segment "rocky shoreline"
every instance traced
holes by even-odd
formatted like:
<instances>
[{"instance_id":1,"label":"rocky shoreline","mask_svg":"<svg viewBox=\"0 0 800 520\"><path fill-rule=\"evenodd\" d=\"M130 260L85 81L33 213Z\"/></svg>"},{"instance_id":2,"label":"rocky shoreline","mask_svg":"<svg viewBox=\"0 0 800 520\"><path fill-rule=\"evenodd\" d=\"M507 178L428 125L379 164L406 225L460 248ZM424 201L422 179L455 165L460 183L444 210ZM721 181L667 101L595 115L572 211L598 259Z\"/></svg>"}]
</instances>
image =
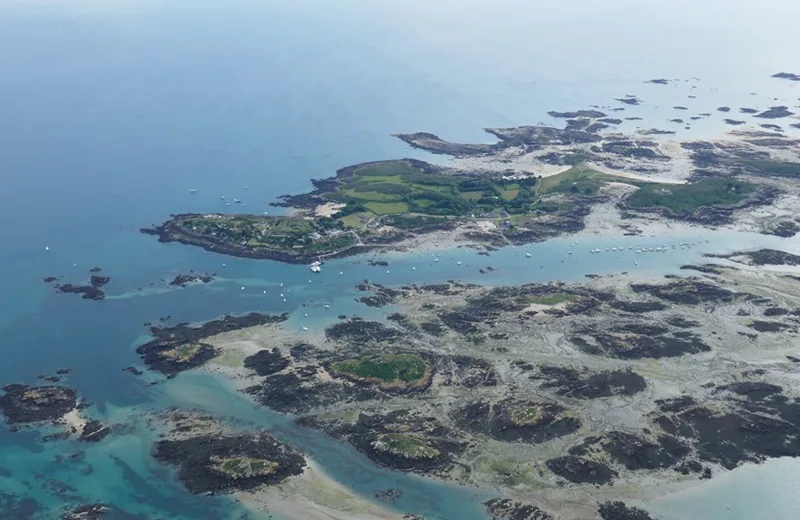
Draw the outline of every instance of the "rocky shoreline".
<instances>
[{"instance_id":1,"label":"rocky shoreline","mask_svg":"<svg viewBox=\"0 0 800 520\"><path fill-rule=\"evenodd\" d=\"M741 269L721 265L704 277L674 277L648 282L595 279L581 284L553 283L491 288L453 283L395 288L366 285L361 290L374 292L403 311L393 314L388 324L351 318L330 326L319 340L301 342L259 326L251 327L247 342L263 349L244 357L241 368L252 373L244 390L265 407L297 415L297 421L349 444L380 466L481 487L539 490L541 503L527 504L501 499L486 505L494 518L549 518L562 501L573 502L578 495L592 497L576 518L650 518L643 510L625 505L624 500L640 498L638 492L615 492L615 483L634 490L640 481L672 483L685 479L702 480L744 464L778 456L800 456L800 400L790 382L797 353L791 340L800 332L800 283L790 278L780 296L769 289L779 272L754 275L748 262ZM729 371L715 361L732 356L771 360L759 370ZM792 261L791 255L768 251L729 255L733 262L752 254L762 262ZM459 356L450 355L443 345L459 344ZM384 384L385 370L394 371L395 384ZM396 386L400 372L411 387ZM214 340L217 349L226 350L225 340ZM681 389L665 391L679 379Z\"/></svg>"},{"instance_id":2,"label":"rocky shoreline","mask_svg":"<svg viewBox=\"0 0 800 520\"><path fill-rule=\"evenodd\" d=\"M181 371L201 366L219 354L218 350L202 341L212 336L239 329L284 321L288 318L287 314L277 316L258 313L252 313L242 316L228 316L208 322L196 327L183 323L170 327L151 327L150 332L154 339L137 347L136 351L151 370L156 370L172 378Z\"/></svg>"},{"instance_id":3,"label":"rocky shoreline","mask_svg":"<svg viewBox=\"0 0 800 520\"><path fill-rule=\"evenodd\" d=\"M611 203L631 232L642 233L655 216L709 229L744 225L759 233L793 236L800 230L800 224L793 219L800 193L793 179L800 176L799 140L776 131L738 130L716 140L671 142L647 137L648 131L630 135L601 130L619 121L595 109L570 112L551 112L552 116L566 121L566 127L534 126L485 129L500 141L492 145L449 143L430 133L399 134L395 136L416 148L453 157L449 164L436 166L414 159L362 163L339 169L334 177L313 181L314 189L308 193L282 197L278 205L293 208L296 228L308 228L291 243L261 243L251 235L240 241L190 224L202 218L225 222L229 215L176 214L160 225L140 230L165 242L178 242L226 255L291 263L308 263L324 258L346 257L380 249L402 250L445 233L456 243L482 247L526 244L582 232L593 209ZM369 208L387 207L343 201L342 187L352 181L362 193L369 189L356 181L363 170L414 171L416 176L473 180L477 187L489 182L533 182L537 204L523 214L513 215L502 209L509 203L503 202L492 211L483 209L472 215L441 213L438 208L422 218L397 213L371 214ZM754 217L756 208L766 208L778 202L792 204L781 221L768 216ZM777 106L753 115L764 120L789 116L787 107ZM318 217L315 208L337 203L341 215ZM379 185L387 194L413 192L414 187ZM332 243L328 246L308 246L321 236ZM345 218L354 212L363 216L359 224ZM258 222L257 215L238 215L240 219ZM408 205L400 199L394 205L400 208ZM521 191L511 187L508 198ZM651 133L670 133L655 129Z\"/></svg>"}]
</instances>

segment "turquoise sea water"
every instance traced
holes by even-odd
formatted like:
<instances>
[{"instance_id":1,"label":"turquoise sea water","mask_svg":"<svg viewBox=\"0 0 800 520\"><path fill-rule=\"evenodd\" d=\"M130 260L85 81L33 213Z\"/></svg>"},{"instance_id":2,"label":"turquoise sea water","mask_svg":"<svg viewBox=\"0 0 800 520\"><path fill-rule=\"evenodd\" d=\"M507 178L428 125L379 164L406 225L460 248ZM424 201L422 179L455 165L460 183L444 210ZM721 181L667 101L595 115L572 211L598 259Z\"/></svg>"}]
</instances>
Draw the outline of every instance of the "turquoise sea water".
<instances>
[{"instance_id":1,"label":"turquoise sea water","mask_svg":"<svg viewBox=\"0 0 800 520\"><path fill-rule=\"evenodd\" d=\"M40 500L46 519L76 498L108 501L155 518L235 518L242 512L222 498L190 497L148 455L153 437L137 414L174 405L194 406L271 429L316 458L335 477L368 497L379 488L398 487L406 493L398 508L445 520L482 518L476 493L380 470L347 447L291 425L288 419L257 408L211 377L186 374L154 388L120 370L138 362L132 348L147 330L142 324L170 314L174 320L203 321L228 312L306 310L293 316L288 326L322 326L337 314L376 312L353 303L353 285L365 277L389 285L454 279L492 284L581 279L586 273L670 273L707 251L730 250L779 240L747 235L713 235L644 239L561 241L477 256L474 251L441 251L438 264L430 254L392 255L390 273L346 259L328 263L310 285L308 268L222 257L176 244L163 245L135 231L178 211L225 211L219 196L240 197L251 211L264 211L280 194L306 191L310 178L327 177L339 167L362 161L419 154L391 137L392 132L426 130L456 140L488 140L481 127L547 122L546 111L614 105L613 98L635 93L644 103L619 114L647 118L643 125L666 128L674 104L709 113L718 105L765 107L775 104L797 105L800 89L768 76L795 66L800 37L793 29L800 7L793 2L698 2L655 0L645 9L632 0L536 5L516 0L493 2L442 0L433 4L421 1L263 2L151 1L4 1L0 9L0 295L0 383L34 382L37 375L68 366L76 371L67 381L97 405L99 415L130 426L97 446L85 447L66 442L41 444L34 433L0 431L0 488ZM112 277L106 301L99 303L54 294L40 279L50 274L81 282L95 264ZM205 287L163 292L162 277L190 269L219 272L220 281ZM628 248L686 241L700 241L694 248L635 256ZM713 135L726 128L718 115L694 126L686 135ZM665 87L641 83L656 76L689 80ZM47 480L65 481L73 488L60 497ZM621 253L588 254L594 247L624 247ZM276 296L280 282L290 291L286 305ZM498 271L484 276L477 269L490 265ZM80 451L82 460L55 460Z\"/></svg>"}]
</instances>

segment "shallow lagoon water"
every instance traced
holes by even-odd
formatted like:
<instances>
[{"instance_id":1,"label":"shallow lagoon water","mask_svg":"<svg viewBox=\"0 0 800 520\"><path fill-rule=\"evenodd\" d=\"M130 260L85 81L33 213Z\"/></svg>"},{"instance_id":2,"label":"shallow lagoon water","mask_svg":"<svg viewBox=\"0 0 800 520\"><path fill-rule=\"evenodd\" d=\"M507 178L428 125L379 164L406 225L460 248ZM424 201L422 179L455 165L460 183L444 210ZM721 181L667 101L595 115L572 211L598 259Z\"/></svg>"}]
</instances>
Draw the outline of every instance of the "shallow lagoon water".
<instances>
[{"instance_id":1,"label":"shallow lagoon water","mask_svg":"<svg viewBox=\"0 0 800 520\"><path fill-rule=\"evenodd\" d=\"M372 309L354 300L361 294L353 287L365 278L390 286L441 282L449 279L490 285L557 280L582 280L588 272L611 276L625 271L650 275L677 273L681 264L703 262L703 254L786 244L783 238L737 233L648 238L626 237L558 240L522 247L505 247L485 257L468 248L414 253L391 253L380 256L391 264L386 268L365 265L373 255L334 260L324 264L322 274L312 274L306 266L286 266L267 261L225 258L211 253L193 252L195 269L208 270L225 262L224 277L210 284L182 289L137 292L150 278L139 278L127 273L109 284L109 298L103 302L83 301L70 295L47 295L39 313L18 321L4 332L4 345L9 351L26 352L1 368L6 380L32 381L36 372L51 372L65 365L77 369L69 380L88 398L98 403L102 417L132 425L132 429L86 451L84 459L74 463L55 463L56 454L67 455L80 449L71 442L38 445L28 433L18 437L2 432L4 449L13 450L15 456L4 458L5 467L12 471L15 490L23 486L43 503L55 508L59 504L36 477L42 473L76 488L70 495L111 501L136 512L167 512L177 518L224 518L231 507L224 498L210 500L219 507L206 510L204 501L190 496L172 482L171 472L150 461L148 451L155 434L147 430L139 413L175 406L201 409L247 426L268 428L316 460L332 476L367 497L386 487L402 489L405 497L396 504L398 510L418 513L434 519L483 518L479 503L492 495L488 490L478 492L379 469L354 450L320 434L292 424L289 417L261 409L210 374L184 374L148 389L144 383L161 377L146 375L141 380L120 372L125 365L138 363L132 349L147 333L143 323L170 313L175 321L204 321L228 312L264 311L292 313L286 327L321 329L342 313L380 320L390 309ZM163 246L165 255L183 256L188 248L179 245ZM636 253L637 248L653 248L667 245L666 251ZM492 265L495 271L481 275L479 268ZM79 345L83 348L56 349L55 345ZM95 472L83 476L89 463ZM288 296L284 304L278 293Z\"/></svg>"},{"instance_id":2,"label":"shallow lagoon water","mask_svg":"<svg viewBox=\"0 0 800 520\"><path fill-rule=\"evenodd\" d=\"M797 87L768 77L795 65L800 36L793 26L800 15L797 2L655 0L645 9L635 0L538 4L514 0L496 2L407 0L322 2L190 1L11 0L0 7L0 223L2 273L0 277L0 382L34 382L37 375L72 366L71 383L113 421L133 424L133 428L85 450L85 462L55 462L55 457L77 451L73 442L41 444L33 433L0 431L0 475L0 489L28 494L43 502L48 519L65 504L37 474L68 482L82 498L111 501L134 512L185 519L232 518L241 513L223 498L191 497L147 456L154 436L128 414L180 404L205 407L287 433L288 420L258 409L209 376L184 375L152 389L120 369L138 362L132 347L161 315L195 322L246 311L293 312L289 326L322 327L340 313L379 318L383 313L356 303L354 285L366 277L383 284L428 283L450 279L489 284L581 279L589 273L673 274L683 263L698 263L701 253L780 243L777 239L747 235L709 235L650 239L636 238L564 240L477 256L474 250L443 251L437 264L429 254L389 254L390 272L345 259L330 262L313 278L306 267L221 257L185 246L159 244L135 231L181 211L231 211L219 197L242 198L250 211L279 211L267 205L281 194L306 191L310 178L327 177L339 167L362 161L403 156L431 158L390 137L391 132L426 130L450 139L490 141L481 127L550 122L545 111L617 105L612 98L631 93L644 101L620 114L646 118L623 126L666 127L676 104L700 113L720 106L795 105ZM376 487L402 487L408 494L401 507L443 519L481 517L471 492L379 470L348 448L313 433L290 433L334 476L369 497ZM112 277L108 300L98 303L53 294L40 278L59 274L67 281L81 281L95 264ZM162 277L190 269L219 272L219 280L212 285L165 291ZM716 135L728 129L717 116L699 122L677 136ZM592 248L654 247L669 243L667 253L587 253ZM642 84L654 77L681 78L669 87ZM701 241L694 249L671 249L672 241ZM277 295L282 281L288 289L286 305ZM752 501L781 499L767 493ZM498 271L480 275L486 265Z\"/></svg>"}]
</instances>

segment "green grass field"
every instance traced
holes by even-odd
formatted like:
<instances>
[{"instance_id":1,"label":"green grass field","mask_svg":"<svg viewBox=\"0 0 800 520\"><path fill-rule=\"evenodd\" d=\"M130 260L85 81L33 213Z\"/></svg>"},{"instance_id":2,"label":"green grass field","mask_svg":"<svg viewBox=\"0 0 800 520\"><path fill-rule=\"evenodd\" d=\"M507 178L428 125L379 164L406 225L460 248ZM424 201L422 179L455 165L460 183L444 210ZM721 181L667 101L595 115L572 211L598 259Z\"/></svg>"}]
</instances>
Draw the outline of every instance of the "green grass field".
<instances>
[{"instance_id":1,"label":"green grass field","mask_svg":"<svg viewBox=\"0 0 800 520\"><path fill-rule=\"evenodd\" d=\"M385 445L388 450L394 453L403 454L415 458L436 458L440 453L437 449L429 445L420 439L409 435L393 433L389 434L382 434L377 437L377 440Z\"/></svg>"},{"instance_id":2,"label":"green grass field","mask_svg":"<svg viewBox=\"0 0 800 520\"><path fill-rule=\"evenodd\" d=\"M384 215L389 214L404 213L409 210L409 206L404 202L367 202L365 205L369 210L377 215Z\"/></svg>"},{"instance_id":3,"label":"green grass field","mask_svg":"<svg viewBox=\"0 0 800 520\"><path fill-rule=\"evenodd\" d=\"M523 182L504 182L489 178L426 173L405 160L363 164L344 178L335 192L325 195L328 199L345 203L355 208L361 207L379 215L413 212L432 215L451 216L461 216L504 209L510 213L523 213L529 210L533 200L531 189L537 180L533 179Z\"/></svg>"},{"instance_id":4,"label":"green grass field","mask_svg":"<svg viewBox=\"0 0 800 520\"><path fill-rule=\"evenodd\" d=\"M626 199L627 204L634 208L641 208L662 207L670 210L679 215L689 214L702 207L708 206L731 205L742 201L755 190L755 186L749 183L724 179L709 179L694 183L679 185L644 185Z\"/></svg>"},{"instance_id":5,"label":"green grass field","mask_svg":"<svg viewBox=\"0 0 800 520\"><path fill-rule=\"evenodd\" d=\"M418 356L410 354L399 354L395 355L387 355L340 362L335 364L333 368L339 372L366 379L376 379L383 382L401 381L407 383L412 383L422 378L426 371L427 365L423 359Z\"/></svg>"}]
</instances>

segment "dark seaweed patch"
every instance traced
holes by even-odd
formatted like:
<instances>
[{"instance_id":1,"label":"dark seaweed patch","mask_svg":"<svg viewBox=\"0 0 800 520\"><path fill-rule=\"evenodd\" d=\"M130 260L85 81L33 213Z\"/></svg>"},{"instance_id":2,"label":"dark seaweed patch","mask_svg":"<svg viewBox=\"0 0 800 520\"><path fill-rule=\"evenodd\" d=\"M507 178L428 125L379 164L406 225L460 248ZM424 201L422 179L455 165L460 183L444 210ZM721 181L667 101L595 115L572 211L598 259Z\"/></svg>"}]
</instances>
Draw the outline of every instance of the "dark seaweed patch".
<instances>
[{"instance_id":1,"label":"dark seaweed patch","mask_svg":"<svg viewBox=\"0 0 800 520\"><path fill-rule=\"evenodd\" d=\"M618 474L613 470L603 463L594 461L571 455L546 460L546 465L550 471L561 477L574 483L607 484L611 482Z\"/></svg>"},{"instance_id":2,"label":"dark seaweed patch","mask_svg":"<svg viewBox=\"0 0 800 520\"><path fill-rule=\"evenodd\" d=\"M581 424L579 419L566 415L566 409L558 404L505 400L498 403L491 403L484 401L474 402L452 412L451 417L461 428L473 432L487 435L497 440L508 442L523 442L535 444L544 442L573 433L579 429Z\"/></svg>"},{"instance_id":3,"label":"dark seaweed patch","mask_svg":"<svg viewBox=\"0 0 800 520\"><path fill-rule=\"evenodd\" d=\"M555 388L558 394L581 399L591 399L621 395L631 395L645 390L646 383L643 377L629 370L590 373L586 371L580 372L574 369L562 367L548 366L540 368L541 377L547 381L542 384L542 388Z\"/></svg>"},{"instance_id":4,"label":"dark seaweed patch","mask_svg":"<svg viewBox=\"0 0 800 520\"><path fill-rule=\"evenodd\" d=\"M265 350L260 351L244 359L244 366L255 371L260 376L264 376L279 372L290 365L290 360L281 354L280 349L274 348L271 351Z\"/></svg>"},{"instance_id":5,"label":"dark seaweed patch","mask_svg":"<svg viewBox=\"0 0 800 520\"><path fill-rule=\"evenodd\" d=\"M157 442L153 455L158 460L178 467L177 477L189 491L195 494L210 492L225 492L235 490L248 490L259 486L276 484L291 476L301 474L305 465L304 458L266 433L258 433L224 437L216 436L203 436L182 440L165 440ZM232 476L214 468L219 464L214 460L244 458L260 460L274 464L271 471L250 475Z\"/></svg>"}]
</instances>

